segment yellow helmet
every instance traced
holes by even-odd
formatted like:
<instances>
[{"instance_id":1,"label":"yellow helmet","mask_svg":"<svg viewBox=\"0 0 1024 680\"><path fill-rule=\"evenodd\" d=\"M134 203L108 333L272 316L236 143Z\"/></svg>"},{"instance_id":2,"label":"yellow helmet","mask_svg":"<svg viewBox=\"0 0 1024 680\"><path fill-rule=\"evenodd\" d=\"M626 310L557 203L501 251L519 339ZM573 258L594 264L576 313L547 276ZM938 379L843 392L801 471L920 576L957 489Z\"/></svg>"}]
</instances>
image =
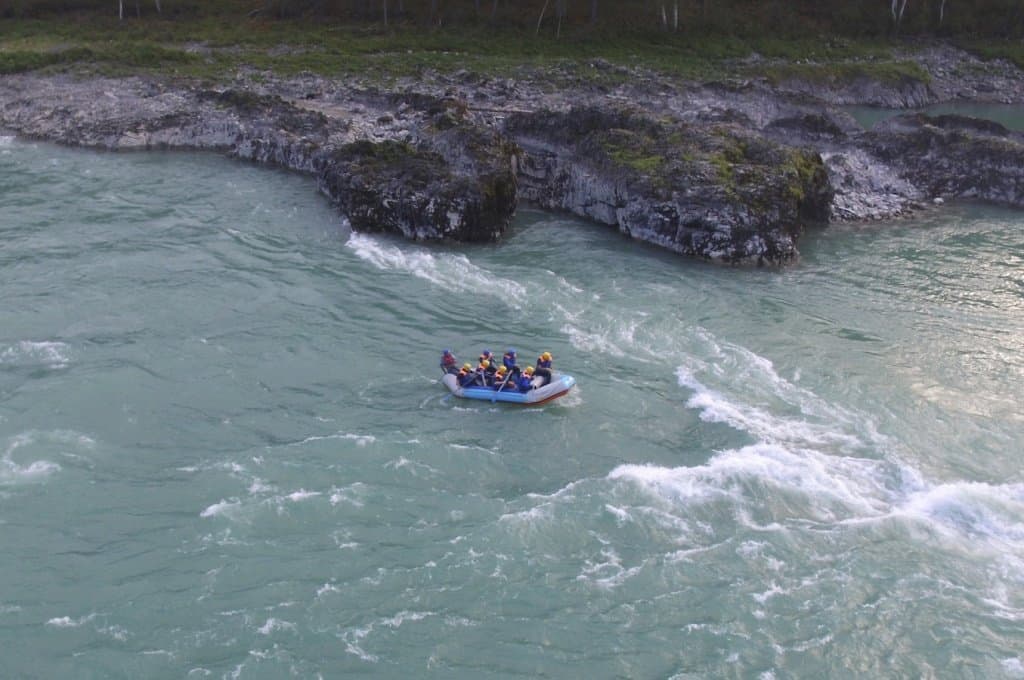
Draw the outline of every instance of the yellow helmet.
<instances>
[{"instance_id":1,"label":"yellow helmet","mask_svg":"<svg viewBox=\"0 0 1024 680\"><path fill-rule=\"evenodd\" d=\"M472 368L471 364L469 363L464 363L463 367L461 367L465 370L471 370Z\"/></svg>"},{"instance_id":2,"label":"yellow helmet","mask_svg":"<svg viewBox=\"0 0 1024 680\"><path fill-rule=\"evenodd\" d=\"M524 369L524 373L527 375L532 375L534 372L534 368L531 366L529 366Z\"/></svg>"},{"instance_id":3,"label":"yellow helmet","mask_svg":"<svg viewBox=\"0 0 1024 680\"><path fill-rule=\"evenodd\" d=\"M507 369L504 365L500 366L496 369L497 374L498 373L505 373Z\"/></svg>"},{"instance_id":4,"label":"yellow helmet","mask_svg":"<svg viewBox=\"0 0 1024 680\"><path fill-rule=\"evenodd\" d=\"M543 360L551 360L552 356L549 352L545 351L541 356Z\"/></svg>"},{"instance_id":5,"label":"yellow helmet","mask_svg":"<svg viewBox=\"0 0 1024 680\"><path fill-rule=\"evenodd\" d=\"M480 366L484 368L489 368L490 364L491 363L487 360L485 359L480 362Z\"/></svg>"}]
</instances>

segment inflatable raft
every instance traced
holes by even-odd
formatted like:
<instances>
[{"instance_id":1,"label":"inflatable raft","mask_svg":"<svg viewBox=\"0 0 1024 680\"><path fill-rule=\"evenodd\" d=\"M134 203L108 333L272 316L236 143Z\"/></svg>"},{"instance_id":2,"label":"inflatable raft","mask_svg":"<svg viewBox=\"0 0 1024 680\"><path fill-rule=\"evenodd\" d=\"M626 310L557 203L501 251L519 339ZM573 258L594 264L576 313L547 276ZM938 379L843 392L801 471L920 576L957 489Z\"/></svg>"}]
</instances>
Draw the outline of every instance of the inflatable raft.
<instances>
[{"instance_id":1,"label":"inflatable raft","mask_svg":"<svg viewBox=\"0 0 1024 680\"><path fill-rule=\"evenodd\" d=\"M456 396L463 398L494 402L500 402L522 404L542 404L566 395L575 384L575 380L571 375L553 373L551 382L541 387L536 387L528 392L520 392L515 387L510 385L499 391L491 387L478 386L460 387L457 378L454 374L446 374L442 379L443 384Z\"/></svg>"}]
</instances>

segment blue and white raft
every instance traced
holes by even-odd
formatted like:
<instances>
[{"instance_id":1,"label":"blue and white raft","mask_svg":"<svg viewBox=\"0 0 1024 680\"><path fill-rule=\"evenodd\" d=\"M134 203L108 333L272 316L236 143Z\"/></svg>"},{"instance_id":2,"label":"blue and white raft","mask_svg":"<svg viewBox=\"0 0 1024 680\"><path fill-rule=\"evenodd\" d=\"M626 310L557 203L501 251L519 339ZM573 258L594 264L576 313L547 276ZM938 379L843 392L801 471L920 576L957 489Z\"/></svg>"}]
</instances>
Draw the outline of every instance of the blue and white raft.
<instances>
[{"instance_id":1,"label":"blue and white raft","mask_svg":"<svg viewBox=\"0 0 1024 680\"><path fill-rule=\"evenodd\" d=\"M499 391L492 387L476 386L460 387L456 375L452 374L445 374L442 379L443 384L457 397L486 401L522 404L541 404L551 401L567 394L576 382L572 376L565 374L553 373L551 381L547 384L540 387L536 387L527 392L520 392L514 386L510 385Z\"/></svg>"}]
</instances>

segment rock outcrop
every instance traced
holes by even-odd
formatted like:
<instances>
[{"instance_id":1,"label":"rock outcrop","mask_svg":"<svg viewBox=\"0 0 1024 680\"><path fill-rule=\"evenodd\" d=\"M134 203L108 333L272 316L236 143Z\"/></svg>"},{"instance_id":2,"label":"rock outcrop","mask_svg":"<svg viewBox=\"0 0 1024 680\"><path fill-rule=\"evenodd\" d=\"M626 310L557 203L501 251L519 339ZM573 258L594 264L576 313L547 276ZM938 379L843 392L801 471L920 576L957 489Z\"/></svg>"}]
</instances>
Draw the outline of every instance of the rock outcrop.
<instances>
[{"instance_id":1,"label":"rock outcrop","mask_svg":"<svg viewBox=\"0 0 1024 680\"><path fill-rule=\"evenodd\" d=\"M904 180L921 190L927 198L946 197L977 199L1017 207L1024 207L1024 135L1009 131L998 123L951 115L935 116L912 114L894 118L884 122L865 135L864 143L880 161L896 169Z\"/></svg>"},{"instance_id":2,"label":"rock outcrop","mask_svg":"<svg viewBox=\"0 0 1024 680\"><path fill-rule=\"evenodd\" d=\"M562 113L546 111L512 116L505 127L526 152L521 162L523 197L544 207L564 210L616 227L625 234L681 253L725 262L784 263L797 255L795 241L808 221L827 221L832 193L822 159L814 152L782 146L755 132L732 124L697 125L657 121L629 112L582 108Z\"/></svg>"},{"instance_id":3,"label":"rock outcrop","mask_svg":"<svg viewBox=\"0 0 1024 680\"><path fill-rule=\"evenodd\" d=\"M47 139L66 144L115 150L136 149L203 149L223 151L242 158L316 175L319 186L347 215L355 228L400 233L412 239L486 241L497 239L509 225L516 206L515 148L494 132L473 121L453 103L438 98L417 100L423 110L410 107L404 128L366 122L392 119L393 102L371 97L351 108L321 110L246 89L213 90L187 87L174 88L141 79L122 81L21 78L6 78L1 85L0 125L26 136Z\"/></svg>"},{"instance_id":4,"label":"rock outcrop","mask_svg":"<svg viewBox=\"0 0 1024 680\"><path fill-rule=\"evenodd\" d=\"M1024 79L1012 63L981 61L947 45L905 56L921 67L896 69L888 80L855 75L874 71L854 62L836 72L855 77L800 80L810 63L779 71L795 75L780 81L754 77L703 83L681 81L637 67L613 66L600 60L494 79L464 71L448 75L426 73L383 90L310 74L282 80L266 73L257 79L239 75L228 89L214 89L187 82L143 78L111 79L29 74L0 76L0 129L66 144L111 149L208 149L308 173L357 230L394 232L416 240L492 241L505 233L520 198L615 227L623 233L683 254L730 263L784 264L797 256L796 242L806 225L834 220L883 219L905 214L936 197L977 199L1024 206L1024 138L997 125L956 117L903 116L866 131L837 104L880 104L907 108L963 95L986 101L1024 101ZM621 82L613 86L580 78L579 69L611 70ZM550 88L552 78L566 87Z\"/></svg>"}]
</instances>

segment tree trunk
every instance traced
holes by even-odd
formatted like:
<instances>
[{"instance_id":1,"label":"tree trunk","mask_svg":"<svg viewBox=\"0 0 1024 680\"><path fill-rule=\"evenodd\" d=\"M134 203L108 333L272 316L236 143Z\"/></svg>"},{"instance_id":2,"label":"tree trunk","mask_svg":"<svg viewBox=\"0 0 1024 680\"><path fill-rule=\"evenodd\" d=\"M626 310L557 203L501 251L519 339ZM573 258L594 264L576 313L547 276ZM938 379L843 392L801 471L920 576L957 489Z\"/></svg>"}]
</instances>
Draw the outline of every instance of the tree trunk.
<instances>
[{"instance_id":1,"label":"tree trunk","mask_svg":"<svg viewBox=\"0 0 1024 680\"><path fill-rule=\"evenodd\" d=\"M383 22L385 27L389 26L388 25L388 0L383 0Z\"/></svg>"},{"instance_id":2,"label":"tree trunk","mask_svg":"<svg viewBox=\"0 0 1024 680\"><path fill-rule=\"evenodd\" d=\"M666 9L664 2L661 5L661 15L662 27L667 30L668 23Z\"/></svg>"},{"instance_id":3,"label":"tree trunk","mask_svg":"<svg viewBox=\"0 0 1024 680\"><path fill-rule=\"evenodd\" d=\"M539 31L547 8L550 0L545 0L545 1L539 16L535 32L535 35L539 35Z\"/></svg>"},{"instance_id":4,"label":"tree trunk","mask_svg":"<svg viewBox=\"0 0 1024 680\"><path fill-rule=\"evenodd\" d=\"M160 0L155 0L155 4L158 14L162 14L162 11L161 4Z\"/></svg>"},{"instance_id":5,"label":"tree trunk","mask_svg":"<svg viewBox=\"0 0 1024 680\"><path fill-rule=\"evenodd\" d=\"M141 11L140 7L139 0L135 0L135 5L137 18L141 18Z\"/></svg>"},{"instance_id":6,"label":"tree trunk","mask_svg":"<svg viewBox=\"0 0 1024 680\"><path fill-rule=\"evenodd\" d=\"M675 0L673 7L673 31L676 32L678 31L679 23L679 4L678 0Z\"/></svg>"},{"instance_id":7,"label":"tree trunk","mask_svg":"<svg viewBox=\"0 0 1024 680\"><path fill-rule=\"evenodd\" d=\"M123 21L124 11L123 0L119 0L119 21Z\"/></svg>"},{"instance_id":8,"label":"tree trunk","mask_svg":"<svg viewBox=\"0 0 1024 680\"><path fill-rule=\"evenodd\" d=\"M909 0L893 0L892 6L894 21L895 19L895 26L894 35L898 35L903 16ZM898 11L897 8L897 4L899 3Z\"/></svg>"},{"instance_id":9,"label":"tree trunk","mask_svg":"<svg viewBox=\"0 0 1024 680\"><path fill-rule=\"evenodd\" d=\"M598 0L591 0L590 23L595 26L597 22L598 12Z\"/></svg>"}]
</instances>

